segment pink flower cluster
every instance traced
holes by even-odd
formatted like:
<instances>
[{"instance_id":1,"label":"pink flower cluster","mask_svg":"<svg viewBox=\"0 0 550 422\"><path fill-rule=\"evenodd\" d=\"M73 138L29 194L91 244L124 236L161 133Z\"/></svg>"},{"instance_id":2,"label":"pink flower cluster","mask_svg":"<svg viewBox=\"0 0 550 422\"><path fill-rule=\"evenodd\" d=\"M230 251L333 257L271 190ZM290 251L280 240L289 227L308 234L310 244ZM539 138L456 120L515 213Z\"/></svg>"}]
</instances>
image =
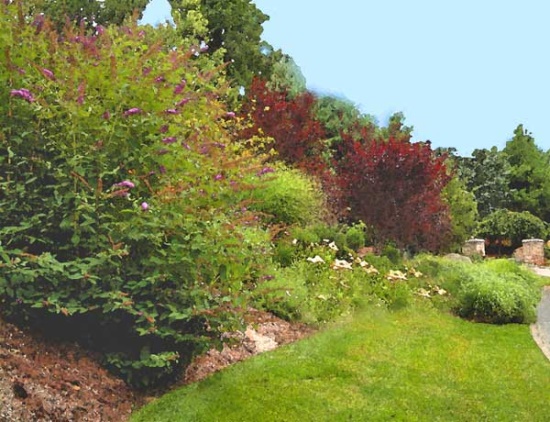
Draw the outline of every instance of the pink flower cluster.
<instances>
[{"instance_id":1,"label":"pink flower cluster","mask_svg":"<svg viewBox=\"0 0 550 422\"><path fill-rule=\"evenodd\" d=\"M36 100L35 99L29 90L23 88L21 89L15 89L10 91L10 96L15 97L21 98L30 103L34 102Z\"/></svg>"}]
</instances>

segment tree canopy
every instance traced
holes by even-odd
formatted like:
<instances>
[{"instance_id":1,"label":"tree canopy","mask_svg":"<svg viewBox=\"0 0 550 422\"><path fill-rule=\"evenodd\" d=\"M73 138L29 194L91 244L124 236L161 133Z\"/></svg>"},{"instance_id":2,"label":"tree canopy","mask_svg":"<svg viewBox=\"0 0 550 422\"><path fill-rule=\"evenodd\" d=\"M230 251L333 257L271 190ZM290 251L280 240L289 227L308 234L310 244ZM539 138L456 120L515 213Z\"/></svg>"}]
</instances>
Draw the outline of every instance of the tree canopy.
<instances>
[{"instance_id":1,"label":"tree canopy","mask_svg":"<svg viewBox=\"0 0 550 422\"><path fill-rule=\"evenodd\" d=\"M550 163L547 155L535 144L535 140L529 131L525 130L523 125L518 125L514 132L513 138L508 141L503 151L503 156L510 165L509 186L511 193L510 209L514 211L528 211L542 219L550 222Z\"/></svg>"},{"instance_id":2,"label":"tree canopy","mask_svg":"<svg viewBox=\"0 0 550 422\"><path fill-rule=\"evenodd\" d=\"M207 32L203 40L208 46L209 51L215 52L222 49L224 53L224 60L229 64L227 71L235 86L248 87L254 76L261 76L268 79L271 72L269 61L264 53L265 46L261 39L263 29L262 25L270 18L264 13L250 0L169 0L173 10L185 16L190 9L197 8L207 21Z\"/></svg>"}]
</instances>

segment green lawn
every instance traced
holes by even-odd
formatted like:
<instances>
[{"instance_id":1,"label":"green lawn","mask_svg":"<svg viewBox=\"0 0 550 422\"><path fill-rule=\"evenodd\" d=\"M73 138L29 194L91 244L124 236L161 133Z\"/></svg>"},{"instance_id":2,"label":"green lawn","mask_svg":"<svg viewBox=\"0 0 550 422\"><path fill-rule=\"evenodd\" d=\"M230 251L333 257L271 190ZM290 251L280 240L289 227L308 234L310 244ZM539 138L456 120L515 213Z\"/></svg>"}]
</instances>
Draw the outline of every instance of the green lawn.
<instances>
[{"instance_id":1,"label":"green lawn","mask_svg":"<svg viewBox=\"0 0 550 422\"><path fill-rule=\"evenodd\" d=\"M392 420L415 421L550 421L550 365L531 338L528 326L512 325L499 326L470 323L423 305L415 305L410 308L391 313L378 308L363 311L347 321L335 324L311 338L260 356L232 367L200 383L177 390L152 403L133 415L133 421L378 421Z\"/></svg>"}]
</instances>

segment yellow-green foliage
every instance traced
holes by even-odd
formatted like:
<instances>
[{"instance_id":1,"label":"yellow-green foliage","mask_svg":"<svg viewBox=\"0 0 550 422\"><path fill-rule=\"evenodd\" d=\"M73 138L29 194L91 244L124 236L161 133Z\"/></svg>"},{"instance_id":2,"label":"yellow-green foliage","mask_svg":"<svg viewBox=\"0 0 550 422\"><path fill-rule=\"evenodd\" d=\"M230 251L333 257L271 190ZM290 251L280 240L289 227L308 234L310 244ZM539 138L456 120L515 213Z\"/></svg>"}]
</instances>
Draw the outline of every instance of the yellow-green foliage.
<instances>
[{"instance_id":1,"label":"yellow-green foliage","mask_svg":"<svg viewBox=\"0 0 550 422\"><path fill-rule=\"evenodd\" d=\"M272 224L282 223L287 225L298 224L303 225L312 224L322 219L326 212L324 197L318 184L310 177L298 170L281 167L265 167L259 171L257 179L252 182L257 188L250 191L245 198L250 202L249 208L263 214L266 221Z\"/></svg>"}]
</instances>

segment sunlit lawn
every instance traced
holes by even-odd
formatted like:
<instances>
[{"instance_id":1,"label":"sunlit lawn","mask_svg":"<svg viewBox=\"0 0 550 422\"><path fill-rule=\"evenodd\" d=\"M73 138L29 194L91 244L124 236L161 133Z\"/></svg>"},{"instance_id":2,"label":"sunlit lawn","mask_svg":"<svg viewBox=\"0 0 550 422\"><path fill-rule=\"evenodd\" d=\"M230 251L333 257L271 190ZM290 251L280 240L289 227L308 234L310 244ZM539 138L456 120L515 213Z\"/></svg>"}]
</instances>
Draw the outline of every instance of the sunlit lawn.
<instances>
[{"instance_id":1,"label":"sunlit lawn","mask_svg":"<svg viewBox=\"0 0 550 422\"><path fill-rule=\"evenodd\" d=\"M550 421L550 365L531 338L528 326L513 325L499 326L469 323L423 305L416 305L411 308L391 313L378 308L369 309L306 340L257 357L215 375L203 382L180 389L159 399L135 414L133 421L376 421L380 420L429 421Z\"/></svg>"}]
</instances>

